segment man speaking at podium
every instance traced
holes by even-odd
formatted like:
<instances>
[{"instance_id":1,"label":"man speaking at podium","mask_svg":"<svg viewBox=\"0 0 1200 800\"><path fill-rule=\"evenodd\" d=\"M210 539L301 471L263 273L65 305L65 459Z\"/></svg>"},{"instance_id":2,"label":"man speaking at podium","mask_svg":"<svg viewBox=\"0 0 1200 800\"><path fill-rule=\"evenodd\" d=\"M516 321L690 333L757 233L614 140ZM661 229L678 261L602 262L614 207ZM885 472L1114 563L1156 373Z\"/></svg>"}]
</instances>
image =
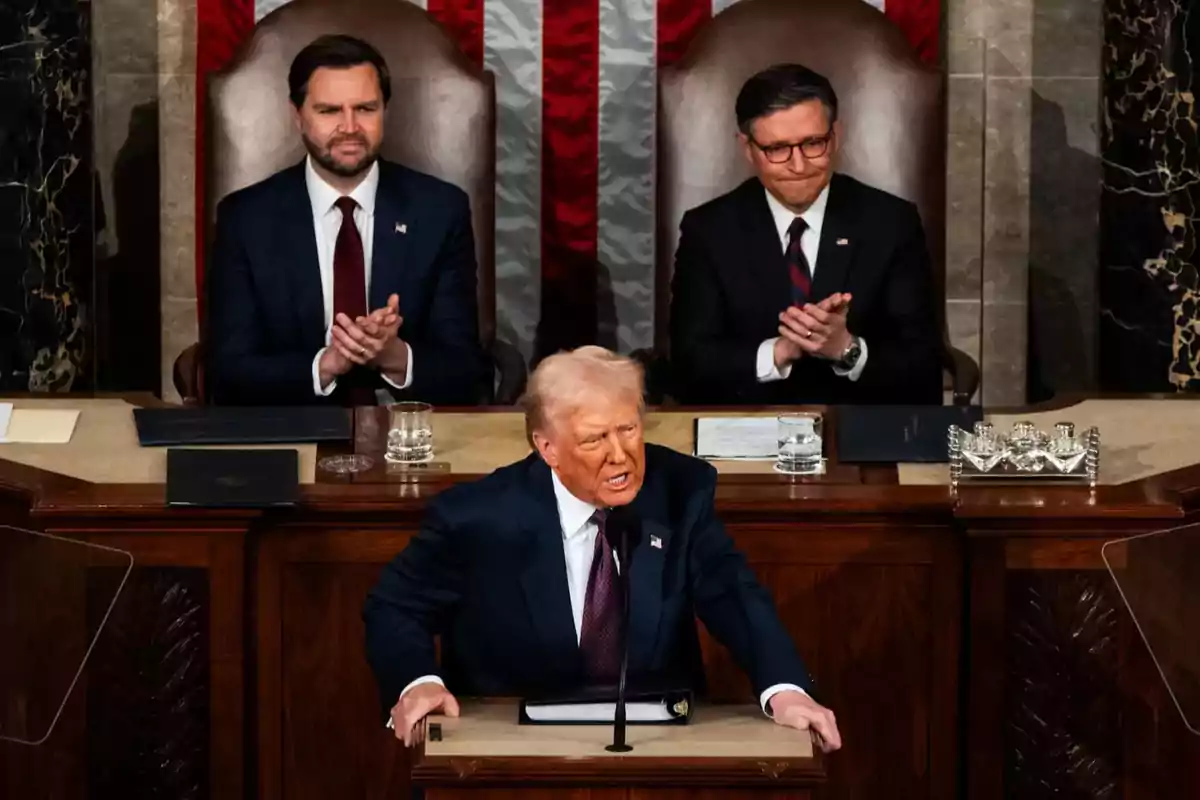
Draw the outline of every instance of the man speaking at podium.
<instances>
[{"instance_id":1,"label":"man speaking at podium","mask_svg":"<svg viewBox=\"0 0 1200 800\"><path fill-rule=\"evenodd\" d=\"M716 471L707 463L643 441L643 377L636 362L592 345L546 358L533 373L525 399L526 431L535 453L476 482L452 488L432 500L420 532L384 571L364 606L367 654L397 736L411 744L413 727L434 710L455 717L459 711L453 692L470 696L541 695L614 682L620 664L623 622L619 570L630 569L629 672L631 683L647 677L696 688L703 679L695 621L697 615L746 671L766 713L780 724L813 731L825 751L841 747L834 714L811 698L812 682L771 601L713 511ZM618 509L639 519L644 535L631 547L629 564L618 564L604 528ZM441 635L441 666L435 655L434 636Z\"/></svg>"}]
</instances>

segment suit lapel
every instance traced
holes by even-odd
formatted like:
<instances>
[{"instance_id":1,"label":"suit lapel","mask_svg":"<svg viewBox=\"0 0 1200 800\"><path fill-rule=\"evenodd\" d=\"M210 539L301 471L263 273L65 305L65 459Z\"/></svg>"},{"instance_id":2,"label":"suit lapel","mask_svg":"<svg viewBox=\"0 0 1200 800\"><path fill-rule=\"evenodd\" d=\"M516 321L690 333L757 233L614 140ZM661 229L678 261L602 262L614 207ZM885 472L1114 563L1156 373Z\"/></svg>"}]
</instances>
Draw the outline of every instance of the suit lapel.
<instances>
[{"instance_id":1,"label":"suit lapel","mask_svg":"<svg viewBox=\"0 0 1200 800\"><path fill-rule=\"evenodd\" d=\"M287 280L292 292L298 328L306 345L315 351L325 345L325 309L314 225L314 218L305 178L305 163L301 162L286 173L283 194L280 199L282 211L278 218L276 252L280 254L279 264L287 273Z\"/></svg>"},{"instance_id":2,"label":"suit lapel","mask_svg":"<svg viewBox=\"0 0 1200 800\"><path fill-rule=\"evenodd\" d=\"M631 555L630 576L630 667L651 664L657 644L662 607L664 564L672 542L669 527L661 521L666 517L666 503L657 485L645 485L632 505L642 523L642 538ZM648 480L654 475L648 462L647 467Z\"/></svg>"},{"instance_id":3,"label":"suit lapel","mask_svg":"<svg viewBox=\"0 0 1200 800\"><path fill-rule=\"evenodd\" d=\"M561 527L549 469L535 454L529 466L528 514L522 522L528 537L528 546L520 579L528 607L531 622L544 647L548 666L567 675L578 675L582 668L566 576L567 572ZM570 654L564 664L563 654Z\"/></svg>"},{"instance_id":4,"label":"suit lapel","mask_svg":"<svg viewBox=\"0 0 1200 800\"><path fill-rule=\"evenodd\" d=\"M368 289L369 311L382 308L390 294L396 293L400 296L402 312L409 299L406 285L410 276L407 271L410 238L416 234L411 228L414 205L401 172L392 165L380 160L379 183L376 195L370 289Z\"/></svg>"},{"instance_id":5,"label":"suit lapel","mask_svg":"<svg viewBox=\"0 0 1200 800\"><path fill-rule=\"evenodd\" d=\"M741 227L745 231L747 248L744 260L739 259L739 263L744 263L751 280L751 290L755 297L761 298L764 308L763 313L770 318L772 332L778 326L777 316L790 302L792 291L782 248L782 244L766 199L765 189L757 179L751 179L738 188L743 195L739 205L741 209Z\"/></svg>"},{"instance_id":6,"label":"suit lapel","mask_svg":"<svg viewBox=\"0 0 1200 800\"><path fill-rule=\"evenodd\" d=\"M835 174L831 182L818 250L817 261L813 280L812 297L816 302L834 293L846 291L848 276L859 230L852 200L848 195L852 191L846 180Z\"/></svg>"}]
</instances>

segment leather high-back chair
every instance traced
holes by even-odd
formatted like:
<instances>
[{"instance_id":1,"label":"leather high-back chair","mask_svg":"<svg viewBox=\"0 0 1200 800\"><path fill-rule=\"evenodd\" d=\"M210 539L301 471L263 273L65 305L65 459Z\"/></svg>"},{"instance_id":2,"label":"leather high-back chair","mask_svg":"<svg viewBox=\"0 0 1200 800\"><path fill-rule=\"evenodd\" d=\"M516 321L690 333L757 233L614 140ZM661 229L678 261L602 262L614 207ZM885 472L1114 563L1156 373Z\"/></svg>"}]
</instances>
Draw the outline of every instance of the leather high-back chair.
<instances>
[{"instance_id":1,"label":"leather high-back chair","mask_svg":"<svg viewBox=\"0 0 1200 800\"><path fill-rule=\"evenodd\" d=\"M978 386L978 367L969 356L950 347L945 320L945 270L944 247L946 119L944 75L921 63L899 30L879 12L860 0L743 0L718 15L701 30L682 59L659 74L655 353L669 355L669 315L672 272L681 219L686 211L728 191L753 174L736 138L735 99L742 85L753 74L777 62L800 63L828 77L837 92L844 136L837 169L871 185L914 202L920 210L933 266L940 326L945 343L945 366L951 377L956 402L967 403Z\"/></svg>"},{"instance_id":2,"label":"leather high-back chair","mask_svg":"<svg viewBox=\"0 0 1200 800\"><path fill-rule=\"evenodd\" d=\"M207 96L205 218L206 239L212 233L217 203L227 195L300 161L306 152L292 121L287 81L288 68L298 51L322 34L349 34L369 42L382 53L390 71L392 93L386 114L382 157L453 183L469 195L478 268L479 329L483 346L491 353L500 375L495 401L511 404L523 390L526 370L523 359L513 346L496 340L494 270L495 76L472 65L437 22L418 6L398 0L294 0L263 18L231 64L210 79Z\"/></svg>"}]
</instances>

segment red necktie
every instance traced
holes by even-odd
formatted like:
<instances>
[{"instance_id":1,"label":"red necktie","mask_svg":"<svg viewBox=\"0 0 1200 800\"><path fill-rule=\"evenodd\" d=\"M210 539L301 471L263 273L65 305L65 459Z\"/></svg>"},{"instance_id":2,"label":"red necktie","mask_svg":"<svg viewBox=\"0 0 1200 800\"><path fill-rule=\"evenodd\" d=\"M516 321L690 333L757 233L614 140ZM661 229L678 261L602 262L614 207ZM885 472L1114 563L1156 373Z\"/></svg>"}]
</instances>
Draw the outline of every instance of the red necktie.
<instances>
[{"instance_id":1,"label":"red necktie","mask_svg":"<svg viewBox=\"0 0 1200 800\"><path fill-rule=\"evenodd\" d=\"M606 538L606 512L598 509L592 519L598 528L586 592L580 639L580 648L586 677L591 681L603 683L616 682L619 676L621 653L622 603L618 573L613 551Z\"/></svg>"},{"instance_id":2,"label":"red necktie","mask_svg":"<svg viewBox=\"0 0 1200 800\"><path fill-rule=\"evenodd\" d=\"M364 252L360 233L354 221L354 211L357 207L356 201L348 196L342 196L334 203L342 213L343 217L336 241L333 263L333 307L335 318L338 313L344 313L352 320L366 315L366 296Z\"/></svg>"},{"instance_id":3,"label":"red necktie","mask_svg":"<svg viewBox=\"0 0 1200 800\"><path fill-rule=\"evenodd\" d=\"M364 250L360 233L354 221L354 212L358 205L352 197L342 196L334 203L343 215L335 246L333 264L333 309L335 322L338 314L343 313L353 321L367 314ZM375 405L375 395L370 385L371 379L364 369L356 367L340 378L337 394L344 404L351 406Z\"/></svg>"},{"instance_id":4,"label":"red necktie","mask_svg":"<svg viewBox=\"0 0 1200 800\"><path fill-rule=\"evenodd\" d=\"M801 238L808 226L802 217L796 216L788 228L789 241L786 253L794 305L801 306L805 304L811 291L811 269L801 247Z\"/></svg>"}]
</instances>

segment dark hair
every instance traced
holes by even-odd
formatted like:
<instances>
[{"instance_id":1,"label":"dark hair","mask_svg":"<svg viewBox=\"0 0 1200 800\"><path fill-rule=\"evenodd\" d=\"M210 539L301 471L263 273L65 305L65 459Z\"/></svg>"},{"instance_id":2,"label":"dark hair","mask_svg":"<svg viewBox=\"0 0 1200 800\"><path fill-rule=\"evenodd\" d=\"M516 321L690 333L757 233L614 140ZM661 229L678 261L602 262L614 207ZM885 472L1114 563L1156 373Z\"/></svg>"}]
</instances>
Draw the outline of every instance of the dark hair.
<instances>
[{"instance_id":1,"label":"dark hair","mask_svg":"<svg viewBox=\"0 0 1200 800\"><path fill-rule=\"evenodd\" d=\"M389 102L391 94L390 75L387 65L379 51L367 42L352 36L338 34L318 37L299 52L292 61L288 76L289 94L292 104L298 108L304 104L307 94L309 80L316 69L324 67L345 68L368 63L375 67L385 105Z\"/></svg>"},{"instance_id":2,"label":"dark hair","mask_svg":"<svg viewBox=\"0 0 1200 800\"><path fill-rule=\"evenodd\" d=\"M754 75L745 82L736 98L735 111L738 128L743 133L749 136L752 123L759 118L813 99L819 100L825 108L831 124L837 120L838 100L831 84L824 76L799 64L776 64Z\"/></svg>"}]
</instances>

